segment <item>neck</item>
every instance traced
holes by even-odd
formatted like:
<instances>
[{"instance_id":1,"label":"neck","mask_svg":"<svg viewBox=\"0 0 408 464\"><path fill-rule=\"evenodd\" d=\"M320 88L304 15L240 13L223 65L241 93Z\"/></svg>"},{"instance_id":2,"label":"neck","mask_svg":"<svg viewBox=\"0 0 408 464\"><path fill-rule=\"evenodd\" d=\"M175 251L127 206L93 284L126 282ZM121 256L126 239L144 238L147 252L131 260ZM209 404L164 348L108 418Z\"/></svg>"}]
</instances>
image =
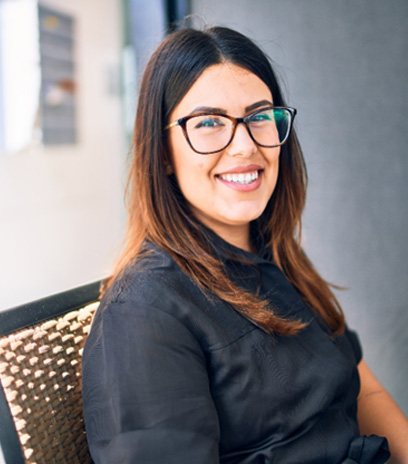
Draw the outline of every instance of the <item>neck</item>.
<instances>
[{"instance_id":1,"label":"neck","mask_svg":"<svg viewBox=\"0 0 408 464\"><path fill-rule=\"evenodd\" d=\"M233 226L225 227L225 224L221 227L214 227L214 224L210 227L215 233L228 243L236 247L249 252L253 252L253 248L250 241L250 230L249 223L241 226Z\"/></svg>"}]
</instances>

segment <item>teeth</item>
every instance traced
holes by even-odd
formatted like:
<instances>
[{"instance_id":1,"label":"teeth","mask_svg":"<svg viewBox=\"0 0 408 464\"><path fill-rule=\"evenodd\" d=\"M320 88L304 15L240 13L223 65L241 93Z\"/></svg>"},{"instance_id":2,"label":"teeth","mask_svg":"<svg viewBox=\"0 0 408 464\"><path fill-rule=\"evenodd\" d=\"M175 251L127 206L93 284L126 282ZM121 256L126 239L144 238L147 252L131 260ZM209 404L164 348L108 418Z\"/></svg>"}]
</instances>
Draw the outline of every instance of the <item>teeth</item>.
<instances>
[{"instance_id":1,"label":"teeth","mask_svg":"<svg viewBox=\"0 0 408 464\"><path fill-rule=\"evenodd\" d=\"M251 183L257 179L258 177L258 171L255 171L250 173L230 174L226 174L220 175L221 178L226 181L231 182L242 184L247 184Z\"/></svg>"}]
</instances>

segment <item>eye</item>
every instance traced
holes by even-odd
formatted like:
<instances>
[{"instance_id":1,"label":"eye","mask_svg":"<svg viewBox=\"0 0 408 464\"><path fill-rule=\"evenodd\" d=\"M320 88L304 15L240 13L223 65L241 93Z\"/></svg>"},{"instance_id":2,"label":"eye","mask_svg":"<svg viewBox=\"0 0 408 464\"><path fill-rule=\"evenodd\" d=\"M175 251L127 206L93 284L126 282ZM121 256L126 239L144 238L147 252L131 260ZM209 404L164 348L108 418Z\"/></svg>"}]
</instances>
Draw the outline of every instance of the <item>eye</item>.
<instances>
[{"instance_id":1,"label":"eye","mask_svg":"<svg viewBox=\"0 0 408 464\"><path fill-rule=\"evenodd\" d=\"M258 112L257 112L248 116L247 117L246 119L248 123L257 123L273 121L274 119L273 112L274 111L270 109L262 111Z\"/></svg>"},{"instance_id":2,"label":"eye","mask_svg":"<svg viewBox=\"0 0 408 464\"><path fill-rule=\"evenodd\" d=\"M224 122L221 117L213 116L199 116L201 117L194 118L194 129L206 128L208 129L222 127L226 124Z\"/></svg>"}]
</instances>

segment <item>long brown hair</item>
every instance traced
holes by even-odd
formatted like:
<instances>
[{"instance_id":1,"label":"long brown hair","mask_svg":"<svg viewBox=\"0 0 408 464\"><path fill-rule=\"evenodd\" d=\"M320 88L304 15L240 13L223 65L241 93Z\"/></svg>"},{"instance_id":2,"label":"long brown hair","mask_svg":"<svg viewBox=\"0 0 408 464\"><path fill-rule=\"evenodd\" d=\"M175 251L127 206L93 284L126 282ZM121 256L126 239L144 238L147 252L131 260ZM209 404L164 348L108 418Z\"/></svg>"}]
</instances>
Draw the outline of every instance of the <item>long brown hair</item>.
<instances>
[{"instance_id":1,"label":"long brown hair","mask_svg":"<svg viewBox=\"0 0 408 464\"><path fill-rule=\"evenodd\" d=\"M113 275L105 284L105 291L131 263L140 258L145 240L151 241L166 251L183 271L202 289L230 304L240 313L268 332L288 335L296 333L307 325L301 321L285 319L277 316L264 300L234 284L227 276L222 262L215 256L204 234L202 225L192 214L178 186L174 175L168 175L165 168L171 163L165 128L170 114L204 70L210 66L224 62L230 62L247 69L259 77L270 88L276 106L285 105L279 85L269 60L261 50L246 36L225 27L215 27L205 30L184 29L171 34L164 39L148 63L141 84L134 134L133 149L128 186L128 225L126 243ZM257 229L272 253L275 262L312 308L327 324L335 335L344 332L344 316L340 306L329 285L317 272L301 247L301 216L305 201L307 178L306 169L302 152L294 129L287 143L281 148L279 174L275 190L265 210L257 222Z\"/></svg>"}]
</instances>

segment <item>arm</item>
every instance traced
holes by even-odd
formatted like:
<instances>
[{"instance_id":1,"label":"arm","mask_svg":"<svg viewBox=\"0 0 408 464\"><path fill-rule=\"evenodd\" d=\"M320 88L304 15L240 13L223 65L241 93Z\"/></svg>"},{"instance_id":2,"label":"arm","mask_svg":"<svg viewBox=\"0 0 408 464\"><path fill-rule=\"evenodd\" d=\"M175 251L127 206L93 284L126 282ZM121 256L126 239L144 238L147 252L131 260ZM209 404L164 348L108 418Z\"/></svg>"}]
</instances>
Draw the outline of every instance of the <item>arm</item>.
<instances>
[{"instance_id":1,"label":"arm","mask_svg":"<svg viewBox=\"0 0 408 464\"><path fill-rule=\"evenodd\" d=\"M367 365L363 359L358 365L358 369L361 382L361 389L358 398L358 419L361 433L365 435L375 434L386 437L389 443L392 459L392 463L399 464L403 464L408 462L408 420L407 418L394 400L377 379Z\"/></svg>"},{"instance_id":2,"label":"arm","mask_svg":"<svg viewBox=\"0 0 408 464\"><path fill-rule=\"evenodd\" d=\"M96 464L131 464L135 463L164 464L218 464L218 443L219 439L218 416L211 397L205 359L199 344L188 329L175 317L154 307L125 301L111 304L96 317L84 351L83 372L83 390L84 412L89 448Z\"/></svg>"}]
</instances>

